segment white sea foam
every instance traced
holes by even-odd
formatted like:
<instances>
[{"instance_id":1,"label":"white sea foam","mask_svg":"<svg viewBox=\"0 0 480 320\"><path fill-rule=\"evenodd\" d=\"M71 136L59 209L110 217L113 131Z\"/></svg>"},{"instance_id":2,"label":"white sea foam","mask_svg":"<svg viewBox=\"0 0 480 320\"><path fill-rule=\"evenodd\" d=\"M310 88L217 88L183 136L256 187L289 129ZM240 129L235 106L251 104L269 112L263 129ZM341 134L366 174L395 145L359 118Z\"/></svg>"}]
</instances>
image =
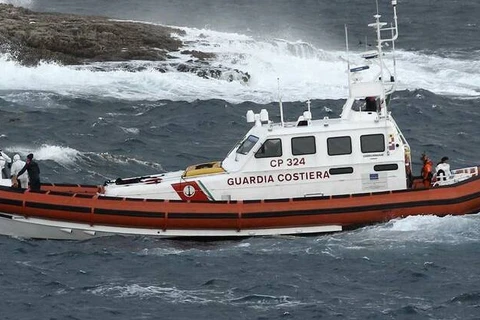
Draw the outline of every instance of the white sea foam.
<instances>
[{"instance_id":1,"label":"white sea foam","mask_svg":"<svg viewBox=\"0 0 480 320\"><path fill-rule=\"evenodd\" d=\"M480 96L480 76L477 75L480 68L480 61L476 59L468 60L461 60L417 53L400 51L398 54L399 63L398 76L400 89L416 89L420 88L428 90L438 94L451 95L469 97L476 97Z\"/></svg>"},{"instance_id":2,"label":"white sea foam","mask_svg":"<svg viewBox=\"0 0 480 320\"><path fill-rule=\"evenodd\" d=\"M144 166L154 168L158 170L159 171L165 171L160 163L151 162L137 159L120 155L115 155L107 153L102 153L100 154L94 154L92 155L100 157L103 160L105 161L123 165L130 164L132 163L136 165ZM84 154L90 157L92 154L86 153Z\"/></svg>"},{"instance_id":3,"label":"white sea foam","mask_svg":"<svg viewBox=\"0 0 480 320\"><path fill-rule=\"evenodd\" d=\"M51 160L64 165L69 165L73 164L81 153L77 150L72 148L54 145L50 145L44 144L43 146L37 147L33 149L28 147L22 146L17 146L6 149L6 152L10 154L17 153L21 156L24 160L29 153L33 153L36 160Z\"/></svg>"},{"instance_id":4,"label":"white sea foam","mask_svg":"<svg viewBox=\"0 0 480 320\"><path fill-rule=\"evenodd\" d=\"M430 215L424 216L410 216L403 219L397 219L384 226L388 229L393 231L412 232L420 231L423 233L429 232L440 233L453 233L473 231L480 231L480 215L476 215L448 216L442 217ZM480 239L480 232L479 234L479 241Z\"/></svg>"},{"instance_id":5,"label":"white sea foam","mask_svg":"<svg viewBox=\"0 0 480 320\"><path fill-rule=\"evenodd\" d=\"M63 146L43 144L44 145L38 146L15 145L4 149L5 152L12 158L14 154L19 154L24 161L29 153L34 153L34 159L41 161L49 160L54 161L62 166L69 168L81 165L82 162L90 163L98 161L123 165L132 163L139 166L143 166L156 169L159 172L165 171L160 163L151 162L123 156L119 155L111 155L108 153L97 153L86 151L81 151L67 146ZM125 128L135 134L136 134L135 128ZM92 174L97 174L99 173L91 171Z\"/></svg>"},{"instance_id":6,"label":"white sea foam","mask_svg":"<svg viewBox=\"0 0 480 320\"><path fill-rule=\"evenodd\" d=\"M180 255L190 250L184 250L172 248L144 248L139 254L139 255L144 256L151 256L149 255L158 256Z\"/></svg>"},{"instance_id":7,"label":"white sea foam","mask_svg":"<svg viewBox=\"0 0 480 320\"><path fill-rule=\"evenodd\" d=\"M140 131L140 129L139 128L131 127L133 128L120 127L125 133L129 133L131 134L138 135Z\"/></svg>"},{"instance_id":8,"label":"white sea foam","mask_svg":"<svg viewBox=\"0 0 480 320\"><path fill-rule=\"evenodd\" d=\"M398 243L406 244L411 242L424 243L453 243L451 244L471 242L480 243L480 213L472 215L452 216L439 217L431 215L417 216L410 216L403 219L395 219L385 224L368 227L352 233L352 237L362 237L361 244L368 246L374 243L381 243L385 244Z\"/></svg>"},{"instance_id":9,"label":"white sea foam","mask_svg":"<svg viewBox=\"0 0 480 320\"><path fill-rule=\"evenodd\" d=\"M220 291L205 289L195 289L191 290L187 289L183 290L175 287L163 287L151 285L147 286L138 284L122 285L117 285L113 284L100 286L90 291L94 295L124 298L136 297L145 298L156 298L175 303L183 303L204 305L209 303L232 305L244 305L248 307L262 309L268 309L282 307L296 307L305 303L288 296L283 295L279 296L275 296L260 294L254 294L238 297L233 294L230 290L226 291Z\"/></svg>"},{"instance_id":10,"label":"white sea foam","mask_svg":"<svg viewBox=\"0 0 480 320\"><path fill-rule=\"evenodd\" d=\"M11 4L15 6L19 6L27 8L31 8L33 3L33 0L0 0L0 3L9 4Z\"/></svg>"},{"instance_id":11,"label":"white sea foam","mask_svg":"<svg viewBox=\"0 0 480 320\"><path fill-rule=\"evenodd\" d=\"M174 287L145 286L137 284L133 284L131 285L124 285L102 286L90 291L94 294L103 296L126 297L143 297L141 298L154 297L161 298L170 302L183 303L195 303L202 304L211 302L215 302L206 297L211 296L213 292L209 290L181 290Z\"/></svg>"},{"instance_id":12,"label":"white sea foam","mask_svg":"<svg viewBox=\"0 0 480 320\"><path fill-rule=\"evenodd\" d=\"M267 40L255 39L245 35L190 28L183 28L187 34L179 37L186 43L185 50L197 50L216 53L217 57L211 64L250 73L251 78L248 84L237 81L229 82L224 79L205 79L191 73L178 72L170 67L166 73L162 73L150 67L138 72L115 70L100 72L89 69L63 66L52 63L42 63L36 67L25 67L9 60L7 56L0 56L0 90L35 90L51 92L71 96L97 96L101 98L114 98L130 100L203 100L216 98L234 102L250 101L264 103L278 100L279 85L283 101L292 101L346 97L348 91L347 86L345 52L326 51L304 42L289 42L281 39ZM475 73L480 67L480 62L474 59L462 60L412 52L398 51L397 56L399 89L424 89L440 94L468 97L480 97L480 78ZM178 54L182 61L188 60L190 56ZM142 62L131 62L138 65Z\"/></svg>"}]
</instances>

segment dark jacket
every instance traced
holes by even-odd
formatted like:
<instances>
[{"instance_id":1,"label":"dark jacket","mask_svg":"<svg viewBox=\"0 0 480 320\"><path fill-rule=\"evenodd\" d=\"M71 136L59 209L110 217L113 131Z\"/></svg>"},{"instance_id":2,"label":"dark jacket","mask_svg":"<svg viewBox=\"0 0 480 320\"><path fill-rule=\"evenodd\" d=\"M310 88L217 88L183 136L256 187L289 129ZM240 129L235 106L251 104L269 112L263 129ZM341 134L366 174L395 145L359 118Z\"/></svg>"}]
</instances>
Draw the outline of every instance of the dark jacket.
<instances>
[{"instance_id":1,"label":"dark jacket","mask_svg":"<svg viewBox=\"0 0 480 320\"><path fill-rule=\"evenodd\" d=\"M28 172L30 188L34 190L39 190L40 188L40 170L38 164L33 160L27 159L25 166L19 171L18 176L22 174L26 171Z\"/></svg>"}]
</instances>

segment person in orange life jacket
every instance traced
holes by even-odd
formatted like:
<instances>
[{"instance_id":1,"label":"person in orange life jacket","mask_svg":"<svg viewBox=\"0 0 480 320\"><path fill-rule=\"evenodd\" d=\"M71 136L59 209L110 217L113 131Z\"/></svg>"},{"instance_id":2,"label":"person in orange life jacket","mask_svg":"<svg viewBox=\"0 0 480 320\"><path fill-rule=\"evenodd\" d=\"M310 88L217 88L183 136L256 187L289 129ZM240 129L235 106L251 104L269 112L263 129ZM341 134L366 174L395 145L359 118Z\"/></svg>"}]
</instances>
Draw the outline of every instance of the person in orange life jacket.
<instances>
[{"instance_id":1,"label":"person in orange life jacket","mask_svg":"<svg viewBox=\"0 0 480 320\"><path fill-rule=\"evenodd\" d=\"M433 175L433 163L428 157L426 154L422 154L421 160L423 161L423 165L421 173L423 181L424 187L428 188L431 186L431 182Z\"/></svg>"},{"instance_id":2,"label":"person in orange life jacket","mask_svg":"<svg viewBox=\"0 0 480 320\"><path fill-rule=\"evenodd\" d=\"M28 172L29 182L29 186L31 190L40 190L40 170L38 165L33 159L33 153L32 155L31 153L27 155L27 160L25 166L19 171L18 176L22 175L26 170Z\"/></svg>"}]
</instances>

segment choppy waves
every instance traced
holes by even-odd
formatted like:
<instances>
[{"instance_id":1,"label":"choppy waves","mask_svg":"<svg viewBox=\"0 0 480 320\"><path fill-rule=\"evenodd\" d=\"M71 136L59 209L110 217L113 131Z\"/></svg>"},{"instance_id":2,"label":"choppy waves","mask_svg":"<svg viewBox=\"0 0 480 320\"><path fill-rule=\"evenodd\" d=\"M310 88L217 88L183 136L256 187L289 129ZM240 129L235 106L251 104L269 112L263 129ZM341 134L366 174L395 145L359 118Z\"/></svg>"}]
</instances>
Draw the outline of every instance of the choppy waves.
<instances>
[{"instance_id":1,"label":"choppy waves","mask_svg":"<svg viewBox=\"0 0 480 320\"><path fill-rule=\"evenodd\" d=\"M291 42L279 39L263 40L240 34L224 33L205 29L183 28L186 32L185 36L179 37L184 41L186 50L196 50L215 53L217 57L210 65L235 69L249 73L251 78L248 84L238 81L229 81L225 79L206 79L193 74L169 69L164 73L158 71L156 67L162 63L150 63L135 61L130 62L134 68L144 65L139 71L131 72L113 67L101 72L95 68L62 66L52 63L43 63L36 67L25 67L19 65L4 55L0 57L0 68L4 70L0 76L0 89L5 92L16 91L44 91L74 97L132 100L159 100L186 101L220 99L235 103L250 101L258 103L266 103L278 100L280 95L283 101L299 101L309 99L345 98L347 94L346 57L344 52L323 50L303 41ZM399 90L423 89L438 94L465 97L480 97L480 78L476 73L480 66L477 58L463 59L448 56L405 51L399 50L397 56ZM177 59L188 59L180 54Z\"/></svg>"}]
</instances>

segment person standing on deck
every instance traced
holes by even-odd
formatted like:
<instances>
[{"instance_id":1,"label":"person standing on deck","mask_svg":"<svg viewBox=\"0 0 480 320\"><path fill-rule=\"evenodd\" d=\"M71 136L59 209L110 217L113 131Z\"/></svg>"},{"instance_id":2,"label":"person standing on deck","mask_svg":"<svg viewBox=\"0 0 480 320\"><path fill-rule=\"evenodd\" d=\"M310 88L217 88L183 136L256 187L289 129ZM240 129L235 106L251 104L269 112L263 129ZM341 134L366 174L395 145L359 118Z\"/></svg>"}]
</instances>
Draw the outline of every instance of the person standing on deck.
<instances>
[{"instance_id":1,"label":"person standing on deck","mask_svg":"<svg viewBox=\"0 0 480 320\"><path fill-rule=\"evenodd\" d=\"M9 178L8 169L10 166L8 165L12 162L11 158L0 149L0 162L1 178L6 179L8 179Z\"/></svg>"},{"instance_id":2,"label":"person standing on deck","mask_svg":"<svg viewBox=\"0 0 480 320\"><path fill-rule=\"evenodd\" d=\"M423 184L425 188L429 188L431 186L431 182L433 175L433 163L428 157L425 153L423 154L422 155L421 160L423 161L423 165L421 173L423 181Z\"/></svg>"},{"instance_id":3,"label":"person standing on deck","mask_svg":"<svg viewBox=\"0 0 480 320\"><path fill-rule=\"evenodd\" d=\"M442 157L440 162L437 164L436 169L436 173L437 179L447 180L452 174L450 170L450 164L446 162L450 159L449 158L445 156L446 157Z\"/></svg>"},{"instance_id":4,"label":"person standing on deck","mask_svg":"<svg viewBox=\"0 0 480 320\"><path fill-rule=\"evenodd\" d=\"M11 168L11 172L12 186L15 187L20 188L24 188L24 189L28 188L28 181L29 183L28 174L26 173L21 174L23 175L18 175L18 174L25 165L26 163L22 160L21 160L19 155L15 154L13 158L13 162Z\"/></svg>"},{"instance_id":5,"label":"person standing on deck","mask_svg":"<svg viewBox=\"0 0 480 320\"><path fill-rule=\"evenodd\" d=\"M41 184L40 179L40 170L38 165L33 159L33 155L31 152L27 157L27 161L25 165L20 171L18 174L18 176L22 175L26 170L28 172L29 182L29 187L31 190L35 190L39 191L40 189Z\"/></svg>"}]
</instances>

